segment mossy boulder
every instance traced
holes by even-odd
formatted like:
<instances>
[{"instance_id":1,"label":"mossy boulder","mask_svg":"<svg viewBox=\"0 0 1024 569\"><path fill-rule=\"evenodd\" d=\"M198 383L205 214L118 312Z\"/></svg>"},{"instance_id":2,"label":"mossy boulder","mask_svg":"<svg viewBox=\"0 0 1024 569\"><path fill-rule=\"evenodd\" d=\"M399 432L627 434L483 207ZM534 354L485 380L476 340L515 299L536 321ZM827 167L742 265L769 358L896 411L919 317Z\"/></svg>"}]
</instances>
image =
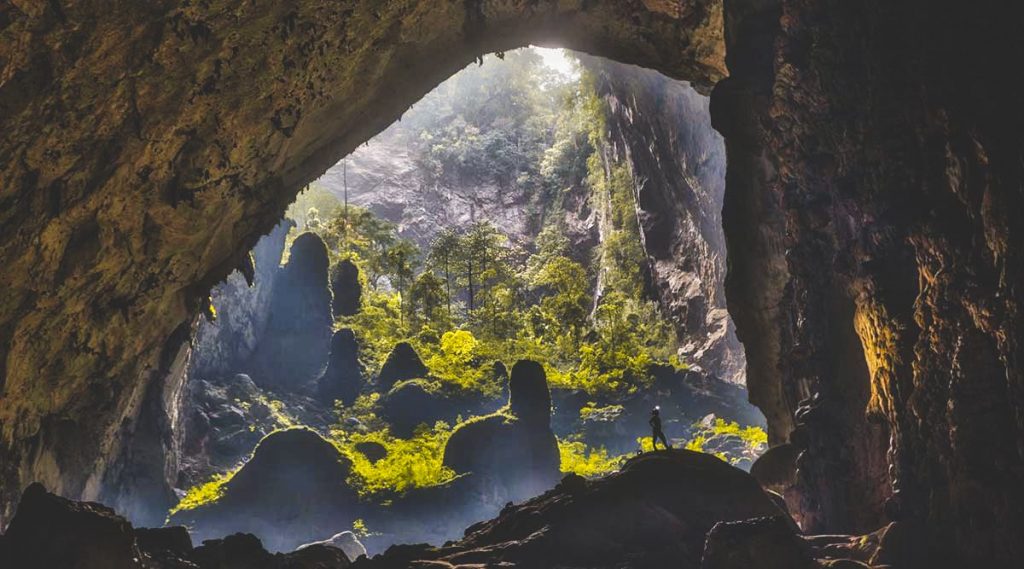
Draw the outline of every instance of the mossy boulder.
<instances>
[{"instance_id":1,"label":"mossy boulder","mask_svg":"<svg viewBox=\"0 0 1024 569\"><path fill-rule=\"evenodd\" d=\"M288 551L302 544L332 536L341 528L351 527L351 523L359 517L357 494L346 483L351 464L334 445L309 428L293 428L272 433L260 442L249 461L224 485L220 497L191 510L179 511L171 517L171 522L188 526L195 541L199 541L240 532L258 535L270 551Z\"/></svg>"},{"instance_id":2,"label":"mossy boulder","mask_svg":"<svg viewBox=\"0 0 1024 569\"><path fill-rule=\"evenodd\" d=\"M362 289L359 279L359 268L349 259L344 259L335 265L331 273L331 287L333 294L333 313L335 317L355 315L360 310Z\"/></svg>"},{"instance_id":3,"label":"mossy boulder","mask_svg":"<svg viewBox=\"0 0 1024 569\"><path fill-rule=\"evenodd\" d=\"M553 487L560 477L560 461L557 441L550 427L550 395L543 369L537 362L522 360L513 366L510 382L509 404L506 411L475 418L460 425L452 434L445 448L444 465L461 474L470 473L483 484L492 484L512 500L519 500L539 494Z\"/></svg>"},{"instance_id":4,"label":"mossy boulder","mask_svg":"<svg viewBox=\"0 0 1024 569\"><path fill-rule=\"evenodd\" d=\"M377 385L378 391L384 393L390 390L399 382L428 376L429 371L413 347L407 342L399 342L394 347L386 359L378 376Z\"/></svg>"},{"instance_id":5,"label":"mossy boulder","mask_svg":"<svg viewBox=\"0 0 1024 569\"><path fill-rule=\"evenodd\" d=\"M410 437L420 425L432 426L440 420L454 426L460 417L469 417L496 411L502 404L502 399L482 395L476 392L461 390L428 379L418 378L400 382L393 387L382 400L381 417L388 421L393 434L405 438Z\"/></svg>"},{"instance_id":6,"label":"mossy boulder","mask_svg":"<svg viewBox=\"0 0 1024 569\"><path fill-rule=\"evenodd\" d=\"M332 338L330 354L327 367L317 381L317 398L330 406L336 399L346 405L352 404L359 394L365 381L364 368L359 359L359 346L353 331L346 327L335 332Z\"/></svg>"}]
</instances>

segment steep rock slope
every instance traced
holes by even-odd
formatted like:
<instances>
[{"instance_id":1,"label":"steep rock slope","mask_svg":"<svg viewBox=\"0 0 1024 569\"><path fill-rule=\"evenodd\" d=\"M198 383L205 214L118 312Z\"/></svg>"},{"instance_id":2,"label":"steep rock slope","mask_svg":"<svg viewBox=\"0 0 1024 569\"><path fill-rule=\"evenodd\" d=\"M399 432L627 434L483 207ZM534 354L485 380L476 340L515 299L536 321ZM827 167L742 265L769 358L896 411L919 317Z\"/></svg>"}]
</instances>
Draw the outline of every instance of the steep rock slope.
<instances>
[{"instance_id":1,"label":"steep rock slope","mask_svg":"<svg viewBox=\"0 0 1024 569\"><path fill-rule=\"evenodd\" d=\"M608 128L611 142L630 166L643 245L651 264L651 276L663 311L674 324L687 360L728 381L744 383L745 359L725 304L726 245L721 223L721 211L725 190L725 148L723 138L710 126L709 100L685 84L650 70L584 56L584 66L594 74L596 92L609 102Z\"/></svg>"}]
</instances>

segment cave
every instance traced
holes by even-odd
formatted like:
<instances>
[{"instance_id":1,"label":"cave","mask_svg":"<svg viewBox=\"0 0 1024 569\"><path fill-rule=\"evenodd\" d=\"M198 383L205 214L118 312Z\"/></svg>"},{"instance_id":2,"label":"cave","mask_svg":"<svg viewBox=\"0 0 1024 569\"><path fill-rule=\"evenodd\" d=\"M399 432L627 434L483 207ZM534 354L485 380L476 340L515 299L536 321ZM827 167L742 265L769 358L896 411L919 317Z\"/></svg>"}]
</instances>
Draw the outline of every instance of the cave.
<instances>
[{"instance_id":1,"label":"cave","mask_svg":"<svg viewBox=\"0 0 1024 569\"><path fill-rule=\"evenodd\" d=\"M772 451L789 448L797 466L790 505L806 534L882 535L915 551L892 566L1012 566L1024 551L1018 537L1024 528L1024 373L1021 369L1021 307L1024 120L1012 71L1022 52L1022 21L1014 7L993 3L875 2L598 0L587 2L240 2L228 0L105 7L91 2L18 2L0 6L0 252L3 301L0 305L0 521L10 524L19 499L45 509L64 503L32 484L73 500L99 501L121 511L166 494L179 449L173 435L194 328L210 312L209 291L237 268L251 272L250 250L275 227L300 190L389 124L440 82L483 55L534 45L561 47L654 70L710 96L711 125L724 137L727 162L722 224L727 255L724 297L744 353L749 400L765 414ZM564 496L621 495L629 480L714 467L653 457L603 482L564 480L549 501L522 505L475 529L442 563L486 563L487 540L509 535L517 522L574 507ZM793 536L785 526L760 523L709 527L704 567L732 567L747 532ZM395 551L390 566L410 566L420 551ZM771 506L752 497L740 511L755 518Z\"/></svg>"}]
</instances>

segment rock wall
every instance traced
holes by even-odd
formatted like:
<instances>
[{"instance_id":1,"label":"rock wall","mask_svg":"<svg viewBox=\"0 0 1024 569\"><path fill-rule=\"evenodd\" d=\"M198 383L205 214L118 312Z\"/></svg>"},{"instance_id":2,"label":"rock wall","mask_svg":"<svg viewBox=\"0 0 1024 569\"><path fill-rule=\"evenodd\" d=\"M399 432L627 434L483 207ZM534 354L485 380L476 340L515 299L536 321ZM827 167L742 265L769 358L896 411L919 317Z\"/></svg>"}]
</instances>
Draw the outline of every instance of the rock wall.
<instances>
[{"instance_id":1,"label":"rock wall","mask_svg":"<svg viewBox=\"0 0 1024 569\"><path fill-rule=\"evenodd\" d=\"M721 217L725 186L725 148L723 139L710 125L709 100L684 82L676 81L654 71L584 56L583 65L595 76L595 89L609 104L608 128L611 142L630 167L633 177L641 235L660 304L674 325L686 359L730 382L744 383L745 357L726 307L725 291L726 253Z\"/></svg>"},{"instance_id":2,"label":"rock wall","mask_svg":"<svg viewBox=\"0 0 1024 569\"><path fill-rule=\"evenodd\" d=\"M848 530L877 526L887 516L926 526L936 562L1011 565L1022 556L1023 496L1024 409L1021 335L1022 229L1022 111L1004 66L1022 50L1021 19L1008 7L986 2L969 6L946 2L815 2L789 1L727 4L726 27L731 77L717 85L711 99L714 126L726 136L729 164L724 221L729 250L728 301L748 357L748 384L752 400L766 412L774 441L791 440L802 452L797 463L805 520L811 529Z\"/></svg>"},{"instance_id":3,"label":"rock wall","mask_svg":"<svg viewBox=\"0 0 1024 569\"><path fill-rule=\"evenodd\" d=\"M206 379L215 378L237 372L253 353L262 338L270 311L269 307L275 279L278 274L287 235L293 224L287 220L278 224L270 233L259 240L252 253L254 271L251 278L236 270L211 291L210 300L216 312L216 319L212 321L205 319L200 321L193 343L193 353L188 376Z\"/></svg>"}]
</instances>

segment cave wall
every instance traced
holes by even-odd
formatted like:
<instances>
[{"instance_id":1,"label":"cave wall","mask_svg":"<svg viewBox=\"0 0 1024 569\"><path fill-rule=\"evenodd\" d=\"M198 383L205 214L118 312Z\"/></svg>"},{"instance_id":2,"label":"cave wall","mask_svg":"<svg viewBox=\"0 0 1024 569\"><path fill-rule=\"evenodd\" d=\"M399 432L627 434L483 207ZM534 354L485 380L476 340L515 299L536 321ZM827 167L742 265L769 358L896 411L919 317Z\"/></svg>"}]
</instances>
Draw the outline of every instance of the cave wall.
<instances>
[{"instance_id":1,"label":"cave wall","mask_svg":"<svg viewBox=\"0 0 1024 569\"><path fill-rule=\"evenodd\" d=\"M207 302L209 288L228 274L279 218L297 190L399 115L411 102L480 53L555 40L567 47L650 67L712 92L713 125L725 136L729 163L723 217L728 256L727 302L746 352L750 398L766 412L773 443L789 440L803 450L799 463L803 514L812 530L849 531L877 525L889 516L926 525L937 555L1006 567L1022 557L1024 524L1024 385L1021 307L1024 119L1014 73L1024 51L1024 21L1010 2L743 0L681 4L664 0L550 1L279 2L224 0L109 4L95 0L74 3L25 1L0 5L0 290L0 492L6 516L19 489L36 479L68 497L107 498L121 485L116 464L126 447L123 424L136 422L170 340Z\"/></svg>"},{"instance_id":2,"label":"cave wall","mask_svg":"<svg viewBox=\"0 0 1024 569\"><path fill-rule=\"evenodd\" d=\"M1024 117L1007 66L1023 53L1022 19L1008 5L991 3L787 1L725 4L730 75L712 94L712 121L726 137L729 163L724 221L729 251L728 302L747 352L750 398L766 412L774 441L791 440L804 451L798 462L803 511L811 531L857 531L892 517L927 527L932 555L941 566L968 560L980 566L1009 566L1020 560L1024 511L1022 447L1024 443L1021 355L1021 310Z\"/></svg>"},{"instance_id":3,"label":"cave wall","mask_svg":"<svg viewBox=\"0 0 1024 569\"><path fill-rule=\"evenodd\" d=\"M722 137L710 124L709 99L684 82L677 81L655 71L583 55L583 66L593 74L596 92L608 102L608 136L617 153L622 156L632 172L642 244L648 256L654 293L680 340L685 359L727 381L744 384L745 358L726 307L724 284L726 269L726 249L721 217L725 186L726 155Z\"/></svg>"},{"instance_id":4,"label":"cave wall","mask_svg":"<svg viewBox=\"0 0 1024 569\"><path fill-rule=\"evenodd\" d=\"M78 2L17 1L0 5L0 246L0 362L0 483L1 521L9 517L15 496L33 479L68 497L92 499L117 491L118 482L106 475L122 451L121 423L138 417L144 394L170 335L208 305L209 289L241 264L260 236L274 227L298 189L388 124L426 92L480 54L558 38L568 47L653 66L707 89L725 75L721 4L711 1L680 6L659 1L533 2L438 0L342 3L330 0L285 3L262 0L123 2L85 0Z\"/></svg>"}]
</instances>

